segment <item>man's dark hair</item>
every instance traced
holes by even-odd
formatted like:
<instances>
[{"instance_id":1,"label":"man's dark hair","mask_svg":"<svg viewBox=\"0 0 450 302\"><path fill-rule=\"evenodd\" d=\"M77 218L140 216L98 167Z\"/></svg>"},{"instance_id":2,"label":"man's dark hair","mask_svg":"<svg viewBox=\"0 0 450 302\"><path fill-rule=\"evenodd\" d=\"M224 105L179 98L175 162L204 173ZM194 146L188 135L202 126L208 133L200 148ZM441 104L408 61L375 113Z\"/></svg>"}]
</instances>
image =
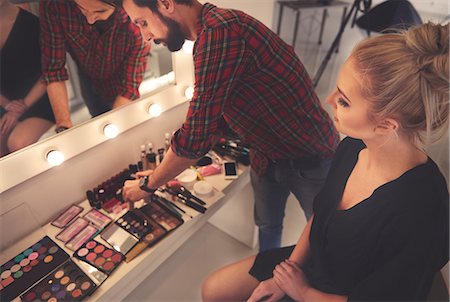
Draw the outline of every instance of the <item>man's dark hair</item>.
<instances>
[{"instance_id":1,"label":"man's dark hair","mask_svg":"<svg viewBox=\"0 0 450 302\"><path fill-rule=\"evenodd\" d=\"M154 12L158 12L157 7L157 0L133 0L133 1L137 6L142 7L147 7ZM185 5L190 6L192 6L194 1L195 0L174 0L176 3ZM119 0L121 1L123 0Z\"/></svg>"}]
</instances>

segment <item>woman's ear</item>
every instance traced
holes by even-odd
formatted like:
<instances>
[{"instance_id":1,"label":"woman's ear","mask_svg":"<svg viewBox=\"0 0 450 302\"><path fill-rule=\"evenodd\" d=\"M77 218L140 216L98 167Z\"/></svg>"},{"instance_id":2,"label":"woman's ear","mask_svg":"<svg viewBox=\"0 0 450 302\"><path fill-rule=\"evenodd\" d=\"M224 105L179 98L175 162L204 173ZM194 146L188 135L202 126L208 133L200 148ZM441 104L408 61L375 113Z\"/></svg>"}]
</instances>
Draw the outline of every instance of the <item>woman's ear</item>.
<instances>
[{"instance_id":1,"label":"woman's ear","mask_svg":"<svg viewBox=\"0 0 450 302\"><path fill-rule=\"evenodd\" d=\"M383 120L379 123L377 125L375 128L375 133L384 135L389 134L398 130L399 128L399 123L395 120L391 118L388 118Z\"/></svg>"}]
</instances>

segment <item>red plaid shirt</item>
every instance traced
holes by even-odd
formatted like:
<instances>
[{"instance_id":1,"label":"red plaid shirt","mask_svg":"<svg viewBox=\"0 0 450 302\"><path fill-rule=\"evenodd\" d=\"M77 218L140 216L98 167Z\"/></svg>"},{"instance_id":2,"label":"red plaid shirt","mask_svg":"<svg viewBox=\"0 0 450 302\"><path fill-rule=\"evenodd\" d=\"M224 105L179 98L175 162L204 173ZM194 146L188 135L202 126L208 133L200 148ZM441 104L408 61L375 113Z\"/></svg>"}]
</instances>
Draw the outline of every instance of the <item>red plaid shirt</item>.
<instances>
[{"instance_id":1,"label":"red plaid shirt","mask_svg":"<svg viewBox=\"0 0 450 302\"><path fill-rule=\"evenodd\" d=\"M145 70L149 48L144 42L138 29L130 20L122 8L117 8L110 18L111 26L101 35L94 26L88 24L86 19L74 1L58 0L40 2L41 45L42 55L43 80L47 83L68 80L68 74L65 67L67 51L77 63L78 67L91 77L94 86L104 101L111 102L119 95L132 100L139 97L138 87L142 81Z\"/></svg>"},{"instance_id":2,"label":"red plaid shirt","mask_svg":"<svg viewBox=\"0 0 450 302\"><path fill-rule=\"evenodd\" d=\"M269 160L292 159L310 157L331 158L340 139L328 114L322 107L316 95L310 78L293 49L259 21L237 10L221 9L207 2L203 7L198 23L197 32L198 36L194 46L195 82L195 91L184 123L172 138L172 148L177 155L190 158L198 158L207 152L214 142L214 135L231 129L250 145L252 150L251 154L252 168L260 175L264 173Z\"/></svg>"}]
</instances>

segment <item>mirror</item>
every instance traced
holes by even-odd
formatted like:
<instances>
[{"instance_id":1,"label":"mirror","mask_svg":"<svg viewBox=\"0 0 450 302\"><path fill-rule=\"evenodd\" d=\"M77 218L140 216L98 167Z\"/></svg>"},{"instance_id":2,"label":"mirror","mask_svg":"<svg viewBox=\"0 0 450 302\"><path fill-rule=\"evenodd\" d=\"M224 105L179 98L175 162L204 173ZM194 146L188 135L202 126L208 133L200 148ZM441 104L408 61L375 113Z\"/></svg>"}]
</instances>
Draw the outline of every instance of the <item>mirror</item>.
<instances>
[{"instance_id":1,"label":"mirror","mask_svg":"<svg viewBox=\"0 0 450 302\"><path fill-rule=\"evenodd\" d=\"M172 56L168 49L162 46L152 43L150 52L147 58L147 66L145 71L144 78L139 89L141 98L150 95L163 88L174 83L175 79L172 61ZM67 62L66 67L69 75L69 79L66 83L69 99L69 107L71 119L74 126L87 122L92 118L86 106L81 92L79 76L76 63L67 54ZM9 151L7 150L6 143L7 134L3 141L1 154L7 155L12 150L18 151L19 146L25 146L33 142L38 142L55 135L55 126L43 116L37 128L36 133L30 134L30 139L26 144L18 133L22 133L33 127L28 125L14 133L14 141L22 141L22 143L12 144ZM28 3L24 3L20 0L15 0L10 3L21 3L18 6L36 15L39 9L37 2ZM15 25L12 25L11 33L18 33L15 35L9 34L4 45L12 49L18 45L15 38L11 41L11 36L15 37L19 32L15 29ZM16 63L11 63L11 66L2 70L2 77L7 78L8 71L13 69L26 69L29 64L20 65L16 68ZM9 93L17 85L9 82L5 85L2 80L3 87L13 87L5 91L10 101L14 100L9 95L17 95L17 93ZM4 56L2 53L2 62L15 51L8 51L5 46ZM48 116L53 116L51 108L41 110L46 110ZM22 22L16 19L14 24ZM21 15L20 20L25 20ZM2 95L4 93L2 88ZM33 117L33 115L27 117Z\"/></svg>"},{"instance_id":2,"label":"mirror","mask_svg":"<svg viewBox=\"0 0 450 302\"><path fill-rule=\"evenodd\" d=\"M141 98L133 102L100 115L87 121L82 121L77 125L61 133L49 135L36 143L0 158L0 170L4 173L0 173L0 194L34 176L52 168L46 157L50 150L60 150L65 160L69 159L109 139L103 133L104 125L112 123L117 126L119 134L152 118L148 112L149 106L153 103L158 103L162 112L186 101L185 91L187 87L192 86L194 74L193 70L192 49L193 43L186 43L187 47L176 53L170 53L165 47L155 46L150 57L149 76L140 86ZM76 82L72 88L71 96L77 96ZM37 7L37 2L31 5ZM151 64L159 67L152 68ZM159 76L162 72L166 74Z\"/></svg>"}]
</instances>

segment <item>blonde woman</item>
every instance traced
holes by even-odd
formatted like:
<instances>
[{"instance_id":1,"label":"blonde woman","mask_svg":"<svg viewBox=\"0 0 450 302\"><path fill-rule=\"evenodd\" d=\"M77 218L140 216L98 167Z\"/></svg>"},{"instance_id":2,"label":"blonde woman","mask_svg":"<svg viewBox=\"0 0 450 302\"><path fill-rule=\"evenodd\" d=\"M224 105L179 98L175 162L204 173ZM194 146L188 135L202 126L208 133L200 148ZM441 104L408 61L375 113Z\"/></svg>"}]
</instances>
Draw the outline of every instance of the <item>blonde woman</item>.
<instances>
[{"instance_id":1,"label":"blonde woman","mask_svg":"<svg viewBox=\"0 0 450 302\"><path fill-rule=\"evenodd\" d=\"M203 284L202 293L204 301L276 301L282 299L301 301L421 301L426 299L434 276L448 260L449 195L445 180L435 163L423 152L423 147L439 138L448 128L449 102L449 25L436 25L429 23L401 33L383 35L365 40L355 48L339 74L336 90L326 100L332 106L336 128L348 136L338 147L326 184L315 200L313 217L309 220L296 246L267 251L222 268L208 277Z\"/></svg>"}]
</instances>

